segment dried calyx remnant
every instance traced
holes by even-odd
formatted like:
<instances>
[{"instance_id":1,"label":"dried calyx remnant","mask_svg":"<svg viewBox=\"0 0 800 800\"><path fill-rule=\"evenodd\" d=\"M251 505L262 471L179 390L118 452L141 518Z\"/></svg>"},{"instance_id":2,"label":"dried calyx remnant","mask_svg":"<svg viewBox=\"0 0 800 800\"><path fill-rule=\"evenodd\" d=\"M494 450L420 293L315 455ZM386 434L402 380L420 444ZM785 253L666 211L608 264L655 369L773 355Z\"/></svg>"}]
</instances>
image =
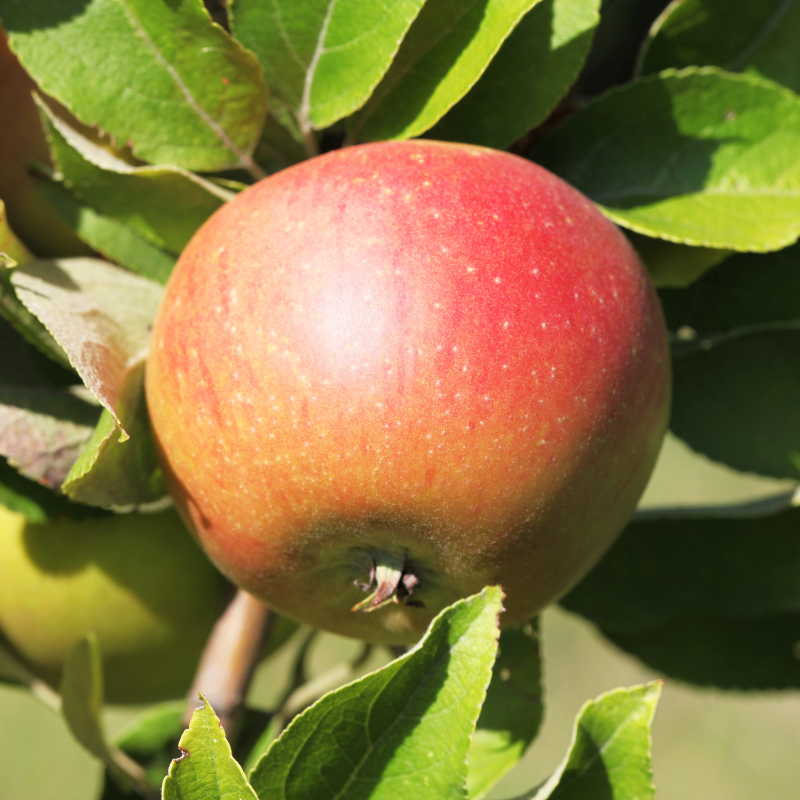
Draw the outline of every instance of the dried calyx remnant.
<instances>
[{"instance_id":1,"label":"dried calyx remnant","mask_svg":"<svg viewBox=\"0 0 800 800\"><path fill-rule=\"evenodd\" d=\"M368 582L354 581L355 585L367 592L371 592L369 596L354 606L351 611L371 612L390 603L403 603L407 605L420 607L424 605L421 601L410 599L414 589L419 584L419 579L407 569L406 554L385 552L373 557Z\"/></svg>"}]
</instances>

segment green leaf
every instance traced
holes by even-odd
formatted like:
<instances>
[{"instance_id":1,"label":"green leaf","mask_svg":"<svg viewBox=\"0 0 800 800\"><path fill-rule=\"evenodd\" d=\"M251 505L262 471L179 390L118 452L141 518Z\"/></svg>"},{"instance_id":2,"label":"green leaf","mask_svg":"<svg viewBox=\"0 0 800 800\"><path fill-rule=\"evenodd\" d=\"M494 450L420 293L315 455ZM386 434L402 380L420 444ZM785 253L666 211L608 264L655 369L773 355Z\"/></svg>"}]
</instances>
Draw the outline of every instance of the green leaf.
<instances>
[{"instance_id":1,"label":"green leaf","mask_svg":"<svg viewBox=\"0 0 800 800\"><path fill-rule=\"evenodd\" d=\"M654 26L643 50L639 69L644 75L668 68L695 65L715 65L730 71L744 71L770 79L795 91L800 91L800 48L797 41L800 28L800 2L789 0L686 0L670 5Z\"/></svg>"},{"instance_id":2,"label":"green leaf","mask_svg":"<svg viewBox=\"0 0 800 800\"><path fill-rule=\"evenodd\" d=\"M335 796L342 799L370 796L374 800L409 795L419 800L463 797L470 741L488 685L496 650L502 593L499 587L487 587L482 593L452 605L436 616L423 640L411 651L382 669L327 695L296 718L256 765L249 779L260 797L291 797L296 800Z\"/></svg>"},{"instance_id":3,"label":"green leaf","mask_svg":"<svg viewBox=\"0 0 800 800\"><path fill-rule=\"evenodd\" d=\"M426 0L403 0L387 3L382 0L236 0L230 4L232 33L258 56L271 89L292 109L302 129L321 129L350 114L364 104L389 67L409 27Z\"/></svg>"},{"instance_id":4,"label":"green leaf","mask_svg":"<svg viewBox=\"0 0 800 800\"><path fill-rule=\"evenodd\" d=\"M68 655L63 668L60 689L62 700L62 714L75 738L93 755L104 763L117 782L129 787L135 784L143 785L143 774L138 766L106 741L102 723L103 690L102 661L97 637L93 633L89 633L74 646Z\"/></svg>"},{"instance_id":5,"label":"green leaf","mask_svg":"<svg viewBox=\"0 0 800 800\"><path fill-rule=\"evenodd\" d=\"M259 800L248 782L240 766L234 759L219 720L206 700L201 696L203 705L194 712L189 729L185 731L178 744L183 754L173 761L162 787L162 800L234 800Z\"/></svg>"},{"instance_id":6,"label":"green leaf","mask_svg":"<svg viewBox=\"0 0 800 800\"><path fill-rule=\"evenodd\" d=\"M74 230L81 239L106 258L161 284L165 284L175 264L175 258L150 242L140 233L127 225L95 211L92 207L82 203L62 184L52 181L42 182L40 191L68 225Z\"/></svg>"},{"instance_id":7,"label":"green leaf","mask_svg":"<svg viewBox=\"0 0 800 800\"><path fill-rule=\"evenodd\" d=\"M797 413L800 402L800 326L796 323L779 323L772 325L743 327L714 336L700 337L673 347L673 401L671 430L693 449L738 470L781 478L800 479L800 418Z\"/></svg>"},{"instance_id":8,"label":"green leaf","mask_svg":"<svg viewBox=\"0 0 800 800\"><path fill-rule=\"evenodd\" d=\"M775 250L793 243L800 234L800 98L775 84L749 76L724 73L713 67L664 72L609 91L572 115L530 155L596 201L613 221L636 232L686 244L745 251Z\"/></svg>"},{"instance_id":9,"label":"green leaf","mask_svg":"<svg viewBox=\"0 0 800 800\"><path fill-rule=\"evenodd\" d=\"M303 141L303 137L288 107L283 106L279 101L273 100L270 113L267 118L263 132L256 149L255 158L268 174L272 174L301 161L308 157Z\"/></svg>"},{"instance_id":10,"label":"green leaf","mask_svg":"<svg viewBox=\"0 0 800 800\"><path fill-rule=\"evenodd\" d=\"M60 488L72 466L90 438L100 412L97 405L70 388L0 386L0 454L8 459L10 464L26 477L52 489Z\"/></svg>"},{"instance_id":11,"label":"green leaf","mask_svg":"<svg viewBox=\"0 0 800 800\"><path fill-rule=\"evenodd\" d=\"M7 267L13 267L18 263L30 260L33 256L10 228L7 219L5 206L1 198L0 201L0 262Z\"/></svg>"},{"instance_id":12,"label":"green leaf","mask_svg":"<svg viewBox=\"0 0 800 800\"><path fill-rule=\"evenodd\" d=\"M631 523L597 566L560 602L564 607L589 619L606 631L629 633L647 630L678 618L719 616L750 617L797 611L800 607L800 509L790 508L774 515L749 518L724 517L726 510L721 509L717 518L657 518Z\"/></svg>"},{"instance_id":13,"label":"green leaf","mask_svg":"<svg viewBox=\"0 0 800 800\"><path fill-rule=\"evenodd\" d=\"M26 69L46 93L60 101L85 123L98 126L119 143L131 143L134 152L144 160L209 171L233 166L252 167L251 154L260 133L267 107L267 91L256 58L229 37L223 29L213 23L200 0L0 0L0 14L11 45Z\"/></svg>"},{"instance_id":14,"label":"green leaf","mask_svg":"<svg viewBox=\"0 0 800 800\"><path fill-rule=\"evenodd\" d=\"M118 425L122 426L116 407L118 394L131 367L146 358L151 326L164 291L161 286L101 260L85 258L32 261L15 269L12 280L18 296L28 309L40 319L67 353L75 369L100 403L111 413ZM123 428L123 440L128 437Z\"/></svg>"},{"instance_id":15,"label":"green leaf","mask_svg":"<svg viewBox=\"0 0 800 800\"><path fill-rule=\"evenodd\" d=\"M725 260L733 252L729 250L684 245L627 231L626 235L638 253L646 267L655 287L682 287L692 284L710 269Z\"/></svg>"},{"instance_id":16,"label":"green leaf","mask_svg":"<svg viewBox=\"0 0 800 800\"><path fill-rule=\"evenodd\" d=\"M233 195L212 182L177 167L167 166L150 166L134 167L91 141L53 114L44 103L39 102L50 145L53 161L64 184L79 200L110 220L127 226L157 248L178 255L202 223Z\"/></svg>"},{"instance_id":17,"label":"green leaf","mask_svg":"<svg viewBox=\"0 0 800 800\"><path fill-rule=\"evenodd\" d=\"M497 656L492 673L492 677L474 734L468 760L467 787L470 800L477 800L485 796L493 785L518 762L538 733L543 714L538 622L535 620L518 628L507 629L501 633Z\"/></svg>"},{"instance_id":18,"label":"green leaf","mask_svg":"<svg viewBox=\"0 0 800 800\"><path fill-rule=\"evenodd\" d=\"M800 320L800 244L796 244L782 250L766 254L737 254L728 259L720 268L711 270L692 286L682 290L661 290L660 295L669 329L675 332L682 328L686 334L710 335L742 327Z\"/></svg>"},{"instance_id":19,"label":"green leaf","mask_svg":"<svg viewBox=\"0 0 800 800\"><path fill-rule=\"evenodd\" d=\"M363 108L351 118L348 125L350 139L357 140L405 139L420 135L431 127L471 89L519 21L540 0L428 0L409 30L390 68Z\"/></svg>"},{"instance_id":20,"label":"green leaf","mask_svg":"<svg viewBox=\"0 0 800 800\"><path fill-rule=\"evenodd\" d=\"M144 391L144 361L139 361L124 377L116 399L116 412L121 424L105 409L88 442L66 477L62 487L63 492L75 501L121 512L158 510L169 503L169 494L158 460L154 441L152 436ZM123 432L128 432L129 438L123 439Z\"/></svg>"},{"instance_id":21,"label":"green leaf","mask_svg":"<svg viewBox=\"0 0 800 800\"><path fill-rule=\"evenodd\" d=\"M529 796L533 800L599 800L604 797L619 800L654 800L654 790L652 779L650 726L661 689L661 682L654 682L643 686L609 692L586 704L581 710L576 721L571 745L566 759L546 784Z\"/></svg>"},{"instance_id":22,"label":"green leaf","mask_svg":"<svg viewBox=\"0 0 800 800\"><path fill-rule=\"evenodd\" d=\"M751 618L724 616L678 618L644 631L631 632L603 631L610 640L654 669L675 679L700 685L732 690L772 690L800 688L800 662L797 643L800 639L800 613L787 613Z\"/></svg>"},{"instance_id":23,"label":"green leaf","mask_svg":"<svg viewBox=\"0 0 800 800\"><path fill-rule=\"evenodd\" d=\"M543 0L527 13L508 37L481 77L463 98L444 115L426 134L428 138L478 144L503 149L545 119L575 81L589 51L594 30L598 24L600 0Z\"/></svg>"}]
</instances>

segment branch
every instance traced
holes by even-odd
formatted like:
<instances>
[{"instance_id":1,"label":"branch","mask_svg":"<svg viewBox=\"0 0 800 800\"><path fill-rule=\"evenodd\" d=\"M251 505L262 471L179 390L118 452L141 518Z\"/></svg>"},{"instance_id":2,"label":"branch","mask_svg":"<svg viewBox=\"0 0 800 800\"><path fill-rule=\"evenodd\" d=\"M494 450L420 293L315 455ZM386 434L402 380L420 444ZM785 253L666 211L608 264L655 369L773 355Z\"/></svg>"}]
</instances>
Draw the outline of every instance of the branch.
<instances>
[{"instance_id":1,"label":"branch","mask_svg":"<svg viewBox=\"0 0 800 800\"><path fill-rule=\"evenodd\" d=\"M215 625L207 643L188 697L183 722L187 728L197 704L198 692L203 693L219 718L229 740L235 731L246 694L267 634L272 615L268 608L243 590L239 590Z\"/></svg>"}]
</instances>

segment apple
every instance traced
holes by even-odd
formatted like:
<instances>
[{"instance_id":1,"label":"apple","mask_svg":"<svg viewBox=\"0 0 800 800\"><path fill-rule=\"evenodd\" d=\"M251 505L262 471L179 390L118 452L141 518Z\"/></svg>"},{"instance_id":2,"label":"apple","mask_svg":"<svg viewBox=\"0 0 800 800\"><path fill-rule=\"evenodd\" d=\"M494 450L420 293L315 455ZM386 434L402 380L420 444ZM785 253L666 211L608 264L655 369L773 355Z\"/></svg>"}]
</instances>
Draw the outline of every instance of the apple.
<instances>
[{"instance_id":1,"label":"apple","mask_svg":"<svg viewBox=\"0 0 800 800\"><path fill-rule=\"evenodd\" d=\"M97 634L104 662L104 676L107 701L119 703L150 702L182 696L190 686L198 660L211 629L223 607L225 582L200 550L173 510L153 515L132 514L96 516L81 520L63 518L40 523L29 522L23 515L0 506L0 634L40 677L57 687L61 668L70 649L91 629Z\"/></svg>"},{"instance_id":2,"label":"apple","mask_svg":"<svg viewBox=\"0 0 800 800\"><path fill-rule=\"evenodd\" d=\"M663 315L649 279L626 238L584 196L533 162L491 149L430 141L382 142L341 149L294 166L248 188L209 219L186 247L171 278L153 330L146 385L155 436L175 501L213 561L231 580L290 617L336 633L389 644L415 641L442 607L489 584L501 583L507 595L504 625L523 621L559 597L587 572L621 531L648 481L668 421L670 370Z\"/></svg>"},{"instance_id":3,"label":"apple","mask_svg":"<svg viewBox=\"0 0 800 800\"><path fill-rule=\"evenodd\" d=\"M10 50L5 32L0 27L0 119L4 120L0 128L0 199L4 202L11 227L34 253L41 256L65 256L86 254L89 250L39 192L34 178L29 171L28 164L31 160L50 166L50 154L37 108L31 94L37 87Z\"/></svg>"}]
</instances>

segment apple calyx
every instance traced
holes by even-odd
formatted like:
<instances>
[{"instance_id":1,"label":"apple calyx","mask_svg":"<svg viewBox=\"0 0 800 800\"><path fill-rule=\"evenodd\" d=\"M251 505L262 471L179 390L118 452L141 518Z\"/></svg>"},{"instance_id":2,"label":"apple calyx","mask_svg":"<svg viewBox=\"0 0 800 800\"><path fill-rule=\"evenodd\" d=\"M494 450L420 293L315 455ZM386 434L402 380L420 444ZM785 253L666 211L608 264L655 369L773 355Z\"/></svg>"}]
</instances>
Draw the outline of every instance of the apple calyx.
<instances>
[{"instance_id":1,"label":"apple calyx","mask_svg":"<svg viewBox=\"0 0 800 800\"><path fill-rule=\"evenodd\" d=\"M419 584L419 579L413 574L406 570L406 554L402 552L382 552L373 558L367 583L356 580L354 584L367 593L376 586L369 596L352 607L351 611L371 612L388 604L401 602L407 605L418 606L424 605L419 601L410 599L414 589Z\"/></svg>"}]
</instances>

